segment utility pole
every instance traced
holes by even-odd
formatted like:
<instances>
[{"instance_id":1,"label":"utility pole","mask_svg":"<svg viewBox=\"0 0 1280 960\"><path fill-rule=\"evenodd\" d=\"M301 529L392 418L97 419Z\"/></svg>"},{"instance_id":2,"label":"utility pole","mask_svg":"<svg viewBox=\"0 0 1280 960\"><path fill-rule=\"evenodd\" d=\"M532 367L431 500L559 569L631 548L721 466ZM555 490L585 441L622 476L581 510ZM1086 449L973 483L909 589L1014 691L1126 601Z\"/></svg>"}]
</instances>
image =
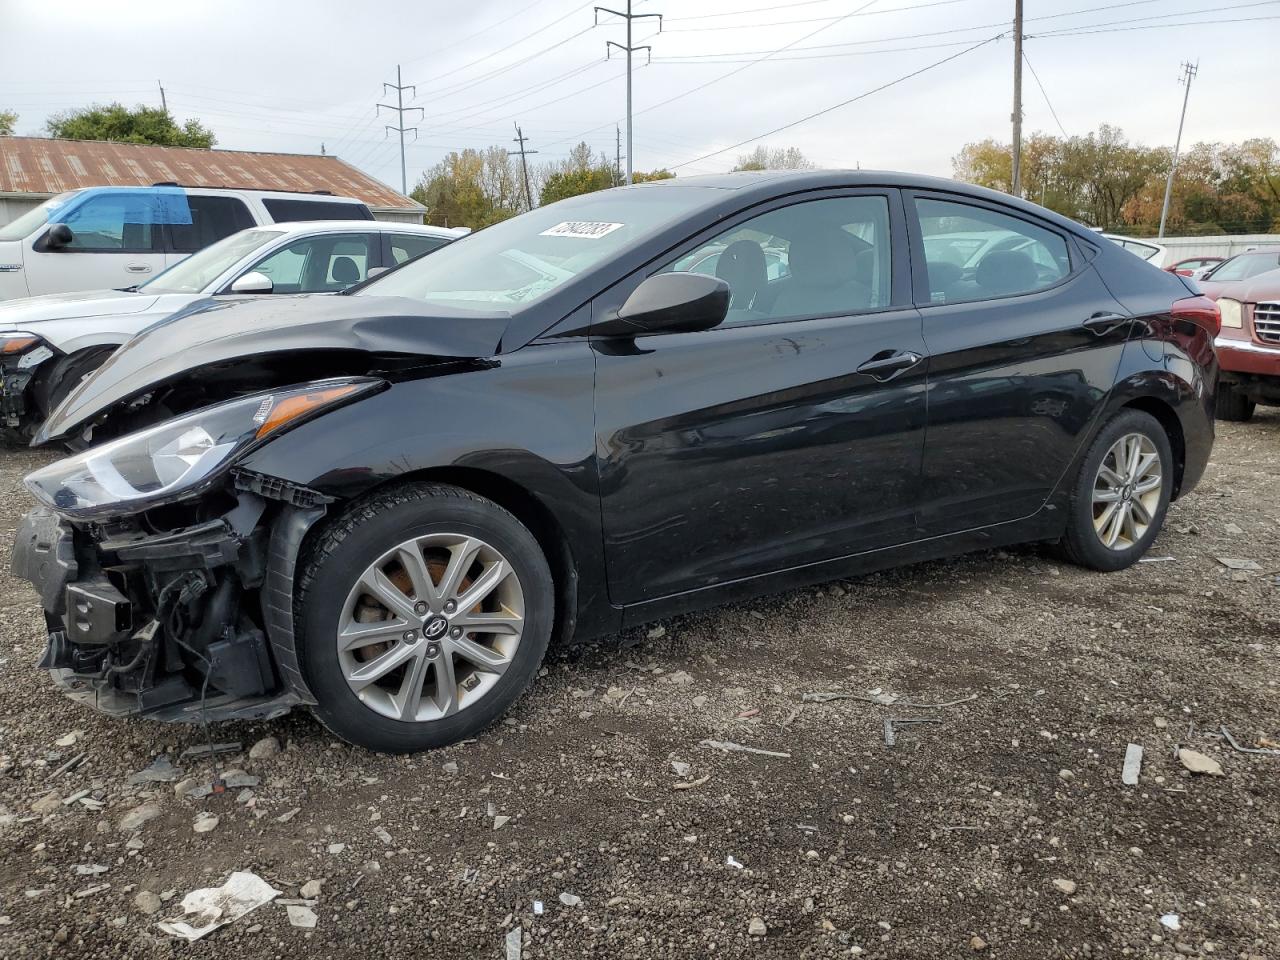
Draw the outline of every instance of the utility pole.
<instances>
[{"instance_id":1,"label":"utility pole","mask_svg":"<svg viewBox=\"0 0 1280 960\"><path fill-rule=\"evenodd\" d=\"M162 110L167 114L167 104L165 92L161 82L158 80L157 82L162 103Z\"/></svg>"},{"instance_id":2,"label":"utility pole","mask_svg":"<svg viewBox=\"0 0 1280 960\"><path fill-rule=\"evenodd\" d=\"M621 144L621 134L620 127L615 125L616 148L615 171L615 186L622 184L623 180L621 163L622 159Z\"/></svg>"},{"instance_id":3,"label":"utility pole","mask_svg":"<svg viewBox=\"0 0 1280 960\"><path fill-rule=\"evenodd\" d=\"M377 110L384 108L397 113L397 126L385 125L388 134L393 131L399 132L402 175L402 193L407 195L407 175L405 157L405 143L404 136L406 132L412 131L416 140L419 132L416 127L408 128L404 127L404 113L416 111L425 116L424 108L404 108L403 103L403 91L408 90L413 90L416 96L416 86L402 84L400 66L397 65L397 79L395 84L383 82L384 95L389 88L397 91L397 104L393 106L388 104L377 103Z\"/></svg>"},{"instance_id":4,"label":"utility pole","mask_svg":"<svg viewBox=\"0 0 1280 960\"><path fill-rule=\"evenodd\" d=\"M632 20L656 18L661 32L662 14L658 13L632 14L632 0L627 0L625 12L598 6L594 8L597 25L600 12L623 18L626 22L626 46L612 41L606 41L607 55L611 54L612 48L616 47L626 53L626 122L627 126L626 183L632 183L633 161L632 71L632 53L643 49L651 54L651 47L647 45L632 46Z\"/></svg>"},{"instance_id":5,"label":"utility pole","mask_svg":"<svg viewBox=\"0 0 1280 960\"><path fill-rule=\"evenodd\" d=\"M526 158L526 154L536 154L537 150L526 150L525 145L526 140L518 123L514 124L517 136L513 141L519 144L519 151L507 151L508 156L520 155L527 205L527 209L532 210L532 204L530 184Z\"/></svg>"},{"instance_id":6,"label":"utility pole","mask_svg":"<svg viewBox=\"0 0 1280 960\"><path fill-rule=\"evenodd\" d=\"M1022 196L1021 183L1022 119L1022 86L1023 0L1015 0L1014 41L1014 85L1012 122L1013 126L1012 141L1012 160L1011 191L1013 195L1018 197Z\"/></svg>"},{"instance_id":7,"label":"utility pole","mask_svg":"<svg viewBox=\"0 0 1280 960\"><path fill-rule=\"evenodd\" d=\"M1182 63L1183 73L1178 82L1185 84L1184 98L1172 160L1165 191L1158 233L1158 238L1164 238L1166 222L1171 200L1171 192L1179 156L1181 140L1192 80L1198 73L1198 61L1194 64L1187 62Z\"/></svg>"}]
</instances>

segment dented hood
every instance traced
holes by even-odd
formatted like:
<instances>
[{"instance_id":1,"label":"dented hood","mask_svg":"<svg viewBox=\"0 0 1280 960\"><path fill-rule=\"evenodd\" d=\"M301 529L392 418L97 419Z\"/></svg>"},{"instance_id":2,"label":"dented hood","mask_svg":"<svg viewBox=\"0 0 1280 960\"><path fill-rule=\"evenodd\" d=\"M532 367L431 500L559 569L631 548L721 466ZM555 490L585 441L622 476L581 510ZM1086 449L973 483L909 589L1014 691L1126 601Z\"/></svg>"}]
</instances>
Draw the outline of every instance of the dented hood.
<instances>
[{"instance_id":1,"label":"dented hood","mask_svg":"<svg viewBox=\"0 0 1280 960\"><path fill-rule=\"evenodd\" d=\"M380 356L481 359L497 355L510 315L466 311L399 297L308 295L288 296L274 295L247 299L243 297L205 297L140 332L57 406L36 436L35 445L69 435L117 406L208 366L310 351L358 351Z\"/></svg>"}]
</instances>

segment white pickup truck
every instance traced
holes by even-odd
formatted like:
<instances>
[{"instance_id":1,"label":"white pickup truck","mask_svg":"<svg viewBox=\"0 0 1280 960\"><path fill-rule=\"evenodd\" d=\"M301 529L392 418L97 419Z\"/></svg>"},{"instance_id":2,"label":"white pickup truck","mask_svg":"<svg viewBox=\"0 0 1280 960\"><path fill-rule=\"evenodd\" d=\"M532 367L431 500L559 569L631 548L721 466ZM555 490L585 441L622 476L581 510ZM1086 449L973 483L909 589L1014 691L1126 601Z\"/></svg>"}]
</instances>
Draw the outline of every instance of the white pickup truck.
<instances>
[{"instance_id":1,"label":"white pickup truck","mask_svg":"<svg viewBox=\"0 0 1280 960\"><path fill-rule=\"evenodd\" d=\"M364 202L332 195L158 185L150 187L90 187L57 195L0 228L0 301L47 294L129 287L143 283L193 253L243 229L271 223L324 220L373 220L373 215Z\"/></svg>"},{"instance_id":2,"label":"white pickup truck","mask_svg":"<svg viewBox=\"0 0 1280 960\"><path fill-rule=\"evenodd\" d=\"M134 334L196 304L207 304L210 297L316 294L334 294L456 240L470 231L404 223L342 220L270 225L246 229L203 249L145 283L133 287L46 295L0 303L0 440L24 443L62 399ZM210 313L210 322L217 323L218 314Z\"/></svg>"}]
</instances>

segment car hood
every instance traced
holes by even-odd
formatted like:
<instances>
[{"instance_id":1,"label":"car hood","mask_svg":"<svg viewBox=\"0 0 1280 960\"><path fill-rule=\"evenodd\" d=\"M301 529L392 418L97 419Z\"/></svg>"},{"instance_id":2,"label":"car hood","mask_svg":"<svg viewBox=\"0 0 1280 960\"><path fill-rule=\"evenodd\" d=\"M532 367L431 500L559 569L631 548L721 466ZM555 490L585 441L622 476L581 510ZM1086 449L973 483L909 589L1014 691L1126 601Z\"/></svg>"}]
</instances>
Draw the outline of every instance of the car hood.
<instances>
[{"instance_id":1,"label":"car hood","mask_svg":"<svg viewBox=\"0 0 1280 960\"><path fill-rule=\"evenodd\" d=\"M21 328L47 321L79 318L93 316L122 316L144 312L156 304L163 297L117 290L98 290L94 291L52 294L0 302L0 328L9 329ZM167 295L176 298L173 309L179 309L193 298L188 295Z\"/></svg>"},{"instance_id":2,"label":"car hood","mask_svg":"<svg viewBox=\"0 0 1280 960\"><path fill-rule=\"evenodd\" d=\"M1225 297L1243 302L1251 302L1280 300L1280 270L1273 270L1243 280L1220 282L1209 280L1197 281L1203 293L1214 300Z\"/></svg>"},{"instance_id":3,"label":"car hood","mask_svg":"<svg viewBox=\"0 0 1280 960\"><path fill-rule=\"evenodd\" d=\"M297 356L339 351L382 357L483 359L497 354L510 318L506 313L479 314L397 297L308 295L271 297L204 297L150 326L129 341L54 410L37 435L34 444L62 437L108 414L113 408L211 366L229 368L228 380L233 379L236 361L260 362L275 355Z\"/></svg>"}]
</instances>

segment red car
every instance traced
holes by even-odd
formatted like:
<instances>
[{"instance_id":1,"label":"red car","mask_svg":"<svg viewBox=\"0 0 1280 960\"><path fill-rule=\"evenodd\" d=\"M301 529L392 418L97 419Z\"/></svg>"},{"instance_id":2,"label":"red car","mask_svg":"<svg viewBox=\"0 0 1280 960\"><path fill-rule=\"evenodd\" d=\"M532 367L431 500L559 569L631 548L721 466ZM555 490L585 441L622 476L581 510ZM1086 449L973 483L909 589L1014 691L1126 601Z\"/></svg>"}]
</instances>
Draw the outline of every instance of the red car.
<instances>
[{"instance_id":1,"label":"red car","mask_svg":"<svg viewBox=\"0 0 1280 960\"><path fill-rule=\"evenodd\" d=\"M1215 340L1220 368L1215 414L1222 420L1247 421L1253 414L1256 404L1280 405L1280 251L1270 250L1240 255L1273 265L1270 269L1243 279L1217 282L1213 280L1202 281L1200 285L1205 295L1217 301L1221 315L1221 330Z\"/></svg>"},{"instance_id":2,"label":"red car","mask_svg":"<svg viewBox=\"0 0 1280 960\"><path fill-rule=\"evenodd\" d=\"M1195 277L1199 271L1202 275L1206 268L1211 268L1223 261L1224 257L1212 256L1199 256L1181 260L1163 268L1168 272L1175 273L1182 276Z\"/></svg>"}]
</instances>

